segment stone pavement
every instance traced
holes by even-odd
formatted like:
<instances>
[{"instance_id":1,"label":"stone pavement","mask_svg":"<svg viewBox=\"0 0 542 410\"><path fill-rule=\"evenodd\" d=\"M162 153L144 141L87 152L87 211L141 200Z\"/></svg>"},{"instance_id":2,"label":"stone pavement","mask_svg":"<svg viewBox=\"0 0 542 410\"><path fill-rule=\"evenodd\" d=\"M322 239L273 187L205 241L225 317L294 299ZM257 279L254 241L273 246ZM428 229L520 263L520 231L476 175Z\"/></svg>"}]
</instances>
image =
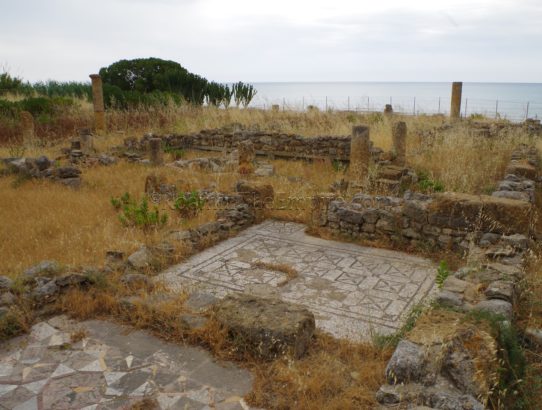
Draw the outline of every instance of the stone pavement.
<instances>
[{"instance_id":1,"label":"stone pavement","mask_svg":"<svg viewBox=\"0 0 542 410\"><path fill-rule=\"evenodd\" d=\"M0 409L30 410L35 409L129 409L145 397L154 397L158 406L144 406L138 408L151 409L198 409L245 410L249 408L241 397L252 389L252 377L249 372L229 364L218 364L202 349L166 343L143 331L131 331L126 327L103 321L72 322L64 316L57 316L47 321L36 324L29 335L22 336L0 344ZM72 342L71 335L81 330L87 335L81 340Z\"/></svg>"},{"instance_id":2,"label":"stone pavement","mask_svg":"<svg viewBox=\"0 0 542 410\"><path fill-rule=\"evenodd\" d=\"M436 267L428 260L398 252L321 239L304 234L305 225L270 220L252 227L235 237L218 244L165 271L156 278L175 290L190 288L209 292L221 297L233 291L280 297L284 300L304 305L315 314L317 326L338 337L345 337L357 340L368 340L374 333L390 334L402 325L405 315L418 303L424 300L434 289ZM280 287L285 278L285 274L275 270L255 267L254 262L260 262L289 265L299 271L299 277Z\"/></svg>"}]
</instances>

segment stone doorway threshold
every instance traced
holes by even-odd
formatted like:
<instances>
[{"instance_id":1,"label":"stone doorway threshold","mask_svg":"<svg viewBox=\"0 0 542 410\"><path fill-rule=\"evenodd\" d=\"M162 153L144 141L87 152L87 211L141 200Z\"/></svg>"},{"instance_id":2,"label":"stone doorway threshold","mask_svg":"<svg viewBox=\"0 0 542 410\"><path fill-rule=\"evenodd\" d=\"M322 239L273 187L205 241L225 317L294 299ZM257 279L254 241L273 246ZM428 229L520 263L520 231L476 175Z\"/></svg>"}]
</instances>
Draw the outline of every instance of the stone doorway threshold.
<instances>
[{"instance_id":1,"label":"stone doorway threshold","mask_svg":"<svg viewBox=\"0 0 542 410\"><path fill-rule=\"evenodd\" d=\"M436 266L429 260L399 252L316 238L305 234L305 225L295 223L269 220L244 231L237 236L205 250L182 263L169 268L156 278L172 290L204 291L220 297L232 292L242 292L274 297L305 306L315 314L316 326L340 338L348 338L352 340L368 340L375 334L391 334L400 328L406 316L415 305L425 300L435 289ZM256 261L266 264L284 264L296 269L299 275L282 286L286 274L272 268L255 266Z\"/></svg>"}]
</instances>

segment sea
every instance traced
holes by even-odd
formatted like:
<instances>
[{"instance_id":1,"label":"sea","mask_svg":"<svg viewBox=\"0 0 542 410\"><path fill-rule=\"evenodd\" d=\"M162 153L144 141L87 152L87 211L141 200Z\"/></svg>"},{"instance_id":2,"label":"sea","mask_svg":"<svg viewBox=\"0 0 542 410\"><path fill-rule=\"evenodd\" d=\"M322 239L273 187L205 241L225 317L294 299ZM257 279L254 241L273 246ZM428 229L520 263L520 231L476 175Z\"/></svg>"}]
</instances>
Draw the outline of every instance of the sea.
<instances>
[{"instance_id":1,"label":"sea","mask_svg":"<svg viewBox=\"0 0 542 410\"><path fill-rule=\"evenodd\" d=\"M253 84L257 92L250 106L269 109L272 105L278 105L282 109L305 110L311 106L324 110L383 111L386 104L391 104L395 112L414 115L439 113L448 114L450 110L451 88L452 84L445 82L262 82ZM463 82L461 114L465 117L474 117L480 115L492 118L501 118L513 121L523 121L527 118L542 119L542 83L485 83Z\"/></svg>"}]
</instances>

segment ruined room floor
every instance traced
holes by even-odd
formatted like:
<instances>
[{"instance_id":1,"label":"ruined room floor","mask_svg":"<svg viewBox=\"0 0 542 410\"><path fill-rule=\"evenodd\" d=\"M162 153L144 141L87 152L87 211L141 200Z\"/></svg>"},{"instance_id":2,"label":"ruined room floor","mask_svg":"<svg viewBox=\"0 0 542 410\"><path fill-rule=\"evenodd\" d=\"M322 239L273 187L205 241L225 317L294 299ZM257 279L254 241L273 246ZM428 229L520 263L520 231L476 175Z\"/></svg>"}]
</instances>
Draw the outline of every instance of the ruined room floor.
<instances>
[{"instance_id":1,"label":"ruined room floor","mask_svg":"<svg viewBox=\"0 0 542 410\"><path fill-rule=\"evenodd\" d=\"M294 223L268 220L216 245L165 271L157 279L173 290L189 289L208 292L221 297L233 291L257 294L262 296L279 297L286 301L302 304L315 314L317 326L337 337L359 340L367 340L375 334L389 334L400 328L408 312L417 304L427 298L434 289L436 268L431 261L404 253L321 239L305 234L305 225ZM299 273L298 277L284 284L286 274L273 269L255 267L256 261L271 264L285 264L296 269Z\"/></svg>"},{"instance_id":2,"label":"ruined room floor","mask_svg":"<svg viewBox=\"0 0 542 410\"><path fill-rule=\"evenodd\" d=\"M241 398L251 390L253 380L250 373L231 364L216 362L209 353L199 348L166 343L143 331L134 331L127 327L104 321L73 322L64 316L59 316L34 325L30 333L0 344L0 409L28 410L55 409L83 409L88 410L111 409L129 409L146 397L155 397L155 408L166 409L198 409L245 410L250 409ZM85 336L80 341L72 342L72 333L85 331Z\"/></svg>"}]
</instances>

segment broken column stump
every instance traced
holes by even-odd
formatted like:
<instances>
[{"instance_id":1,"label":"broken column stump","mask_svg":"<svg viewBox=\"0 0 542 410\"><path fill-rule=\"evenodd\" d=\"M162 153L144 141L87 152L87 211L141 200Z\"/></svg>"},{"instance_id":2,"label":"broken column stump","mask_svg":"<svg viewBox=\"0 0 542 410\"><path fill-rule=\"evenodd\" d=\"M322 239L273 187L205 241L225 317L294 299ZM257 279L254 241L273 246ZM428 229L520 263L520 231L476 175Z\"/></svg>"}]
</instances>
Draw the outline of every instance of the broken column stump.
<instances>
[{"instance_id":1,"label":"broken column stump","mask_svg":"<svg viewBox=\"0 0 542 410\"><path fill-rule=\"evenodd\" d=\"M392 133L393 147L395 155L396 156L395 161L396 165L403 166L405 165L406 149L406 145L407 127L405 121L400 121L393 124L392 129Z\"/></svg>"},{"instance_id":2,"label":"broken column stump","mask_svg":"<svg viewBox=\"0 0 542 410\"><path fill-rule=\"evenodd\" d=\"M368 176L369 163L371 158L370 149L370 143L369 128L365 126L354 126L352 130L350 157L350 174L354 181L361 182Z\"/></svg>"}]
</instances>

